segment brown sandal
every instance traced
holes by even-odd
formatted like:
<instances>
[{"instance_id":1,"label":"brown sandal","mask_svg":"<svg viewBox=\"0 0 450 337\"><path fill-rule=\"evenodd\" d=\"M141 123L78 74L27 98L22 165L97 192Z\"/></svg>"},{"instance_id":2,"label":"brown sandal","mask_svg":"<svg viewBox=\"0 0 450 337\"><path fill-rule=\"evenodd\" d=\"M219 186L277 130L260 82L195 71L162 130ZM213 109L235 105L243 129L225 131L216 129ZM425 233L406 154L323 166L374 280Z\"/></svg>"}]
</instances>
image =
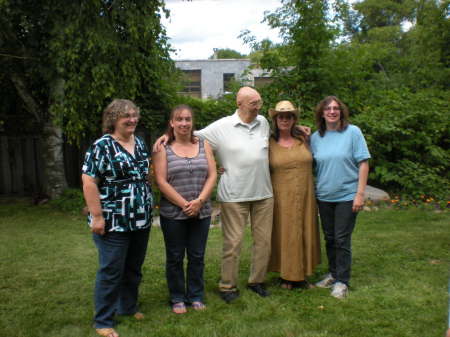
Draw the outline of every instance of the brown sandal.
<instances>
[{"instance_id":1,"label":"brown sandal","mask_svg":"<svg viewBox=\"0 0 450 337\"><path fill-rule=\"evenodd\" d=\"M281 288L289 290L292 290L293 288L293 282L287 280L281 279L280 284Z\"/></svg>"},{"instance_id":2,"label":"brown sandal","mask_svg":"<svg viewBox=\"0 0 450 337\"><path fill-rule=\"evenodd\" d=\"M305 289L310 289L315 288L315 286L307 281L308 280L302 280L304 281L300 281L296 282L295 286L296 288Z\"/></svg>"},{"instance_id":3,"label":"brown sandal","mask_svg":"<svg viewBox=\"0 0 450 337\"><path fill-rule=\"evenodd\" d=\"M119 334L112 328L99 328L95 329L97 334L101 336L108 337L119 337Z\"/></svg>"}]
</instances>

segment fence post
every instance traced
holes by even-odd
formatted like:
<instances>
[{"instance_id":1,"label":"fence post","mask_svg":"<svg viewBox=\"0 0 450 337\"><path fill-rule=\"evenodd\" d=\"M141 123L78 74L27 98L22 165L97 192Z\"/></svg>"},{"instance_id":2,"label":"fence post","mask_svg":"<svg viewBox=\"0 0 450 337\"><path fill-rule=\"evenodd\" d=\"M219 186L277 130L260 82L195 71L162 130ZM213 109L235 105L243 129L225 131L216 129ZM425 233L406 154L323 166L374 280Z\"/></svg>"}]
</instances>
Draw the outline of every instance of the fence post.
<instances>
[{"instance_id":1,"label":"fence post","mask_svg":"<svg viewBox=\"0 0 450 337\"><path fill-rule=\"evenodd\" d=\"M39 190L38 181L38 174L35 151L34 147L35 137L24 137L24 179L26 192L30 192L35 195Z\"/></svg>"},{"instance_id":2,"label":"fence post","mask_svg":"<svg viewBox=\"0 0 450 337\"><path fill-rule=\"evenodd\" d=\"M0 136L0 173L1 171L0 180L0 193L7 194L11 193L11 174L9 153L8 138L5 136Z\"/></svg>"},{"instance_id":3,"label":"fence post","mask_svg":"<svg viewBox=\"0 0 450 337\"><path fill-rule=\"evenodd\" d=\"M13 193L24 194L24 170L22 148L21 139L17 137L13 137L15 138L10 138L10 143L11 147L10 150L11 159L11 163L12 191Z\"/></svg>"}]
</instances>

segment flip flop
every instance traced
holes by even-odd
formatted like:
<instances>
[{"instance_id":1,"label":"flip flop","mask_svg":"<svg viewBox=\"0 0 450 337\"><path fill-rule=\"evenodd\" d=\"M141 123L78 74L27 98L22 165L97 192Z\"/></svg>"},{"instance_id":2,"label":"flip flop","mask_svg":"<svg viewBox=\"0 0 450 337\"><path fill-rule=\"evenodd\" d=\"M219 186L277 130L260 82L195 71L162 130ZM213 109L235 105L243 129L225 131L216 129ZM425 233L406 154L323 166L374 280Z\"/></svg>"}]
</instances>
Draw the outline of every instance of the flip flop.
<instances>
[{"instance_id":1,"label":"flip flop","mask_svg":"<svg viewBox=\"0 0 450 337\"><path fill-rule=\"evenodd\" d=\"M108 337L119 337L119 334L112 328L99 328L95 329L97 334L101 336Z\"/></svg>"},{"instance_id":2,"label":"flip flop","mask_svg":"<svg viewBox=\"0 0 450 337\"><path fill-rule=\"evenodd\" d=\"M299 281L294 283L295 288L306 289L310 289L315 288L315 286L307 281L305 280L301 281Z\"/></svg>"},{"instance_id":3,"label":"flip flop","mask_svg":"<svg viewBox=\"0 0 450 337\"><path fill-rule=\"evenodd\" d=\"M293 288L293 287L292 283L288 282L282 282L280 286L281 286L281 288L289 290L292 290Z\"/></svg>"},{"instance_id":4,"label":"flip flop","mask_svg":"<svg viewBox=\"0 0 450 337\"><path fill-rule=\"evenodd\" d=\"M293 283L294 282L290 281L280 278L280 287L284 289L291 290L293 289Z\"/></svg>"},{"instance_id":5,"label":"flip flop","mask_svg":"<svg viewBox=\"0 0 450 337\"><path fill-rule=\"evenodd\" d=\"M185 314L187 312L186 307L184 303L185 302L180 302L172 304L172 312L176 314Z\"/></svg>"},{"instance_id":6,"label":"flip flop","mask_svg":"<svg viewBox=\"0 0 450 337\"><path fill-rule=\"evenodd\" d=\"M206 309L206 305L203 303L199 301L193 301L191 305L194 310L204 310Z\"/></svg>"}]
</instances>

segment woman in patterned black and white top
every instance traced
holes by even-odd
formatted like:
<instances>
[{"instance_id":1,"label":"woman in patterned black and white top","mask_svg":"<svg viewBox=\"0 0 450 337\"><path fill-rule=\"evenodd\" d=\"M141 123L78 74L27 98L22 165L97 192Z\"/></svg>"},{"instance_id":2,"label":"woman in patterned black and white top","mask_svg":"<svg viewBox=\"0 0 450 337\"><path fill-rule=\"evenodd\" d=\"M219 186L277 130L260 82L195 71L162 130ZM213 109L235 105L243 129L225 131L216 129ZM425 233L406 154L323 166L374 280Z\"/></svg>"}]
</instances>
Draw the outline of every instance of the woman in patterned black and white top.
<instances>
[{"instance_id":1,"label":"woman in patterned black and white top","mask_svg":"<svg viewBox=\"0 0 450 337\"><path fill-rule=\"evenodd\" d=\"M162 151L153 154L156 179L162 194L160 208L161 227L163 232L166 248L166 274L172 308L173 313L182 314L186 312L186 303L191 305L194 309L199 310L206 309L203 302L204 290L203 272L204 268L204 255L211 218L211 205L209 199L217 178L215 161L209 144L205 141L196 139L193 134L193 113L190 107L186 105L179 105L172 110L167 133L169 138L168 143ZM188 260L186 282L182 263L186 252Z\"/></svg>"},{"instance_id":2,"label":"woman in patterned black and white top","mask_svg":"<svg viewBox=\"0 0 450 337\"><path fill-rule=\"evenodd\" d=\"M133 315L138 319L143 319L143 314L138 311L137 303L138 289L142 275L141 268L145 258L151 223L152 193L148 178L150 160L148 151L143 141L134 134L139 118L139 109L132 101L116 98L103 112L103 137L97 139L87 151L82 169L82 176L84 196L89 210L88 222L93 233L93 238L99 253L99 268L97 274L95 288L95 328L99 335L110 337L119 337L114 328L114 315Z\"/></svg>"}]
</instances>

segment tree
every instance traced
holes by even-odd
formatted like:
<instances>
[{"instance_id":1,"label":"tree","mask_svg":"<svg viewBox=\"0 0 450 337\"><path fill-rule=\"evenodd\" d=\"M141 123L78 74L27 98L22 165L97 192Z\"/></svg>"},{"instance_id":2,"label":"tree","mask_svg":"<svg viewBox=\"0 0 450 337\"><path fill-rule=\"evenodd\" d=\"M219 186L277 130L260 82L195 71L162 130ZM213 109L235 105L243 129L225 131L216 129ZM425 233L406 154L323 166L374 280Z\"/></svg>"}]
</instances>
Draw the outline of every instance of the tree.
<instances>
[{"instance_id":1,"label":"tree","mask_svg":"<svg viewBox=\"0 0 450 337\"><path fill-rule=\"evenodd\" d=\"M154 115L164 113L173 100L174 92L173 83L174 65L169 56L169 47L164 29L160 23L160 15L167 15L162 1L141 1L137 0L82 2L62 2L50 0L2 0L0 4L0 9L3 14L0 19L1 69L15 89L26 111L32 116L42 133L46 156L44 166L48 180L45 192L52 197L59 195L66 185L62 154L62 133L73 143L98 132L101 118L100 114L106 103L117 96L134 100L141 106L144 123L156 122Z\"/></svg>"},{"instance_id":2,"label":"tree","mask_svg":"<svg viewBox=\"0 0 450 337\"><path fill-rule=\"evenodd\" d=\"M438 2L430 0L419 0L414 11L415 15L413 19L415 23L405 35L404 49L408 49L406 53L407 57L404 63L403 73L407 76L403 77L410 87L417 89L426 89L432 87L447 90L450 86L450 50L448 47L450 44L450 31L449 2L445 1Z\"/></svg>"},{"instance_id":3,"label":"tree","mask_svg":"<svg viewBox=\"0 0 450 337\"><path fill-rule=\"evenodd\" d=\"M239 59L246 58L246 55L242 54L235 50L227 48L223 49L215 49L213 54L208 58L211 59Z\"/></svg>"},{"instance_id":4,"label":"tree","mask_svg":"<svg viewBox=\"0 0 450 337\"><path fill-rule=\"evenodd\" d=\"M265 66L268 64L272 65L276 64L279 65L283 64L287 64L286 54L284 51L285 46L281 44L275 43L269 39L264 39L260 41L257 41L255 36L250 33L252 32L248 30L244 30L238 37L242 39L244 43L251 47L251 52L248 56L251 62L253 67L261 68L263 62Z\"/></svg>"},{"instance_id":5,"label":"tree","mask_svg":"<svg viewBox=\"0 0 450 337\"><path fill-rule=\"evenodd\" d=\"M275 78L276 76L279 90L287 97L296 97L300 99L301 104L305 107L311 106L321 98L329 85L326 71L326 67L323 63L324 57L329 53L334 34L332 27L328 23L328 2L312 0L299 1L289 0L282 0L282 6L274 12L266 15L265 20L271 27L279 29L284 42L281 51L275 59L273 53L267 53L261 59L261 68L272 70ZM277 60L283 62L280 64L274 64Z\"/></svg>"},{"instance_id":6,"label":"tree","mask_svg":"<svg viewBox=\"0 0 450 337\"><path fill-rule=\"evenodd\" d=\"M358 12L360 16L360 20L359 25L360 27L359 32L366 33L372 29L393 26L398 26L413 17L415 4L415 0L365 0L354 4L354 7Z\"/></svg>"},{"instance_id":7,"label":"tree","mask_svg":"<svg viewBox=\"0 0 450 337\"><path fill-rule=\"evenodd\" d=\"M274 83L261 90L265 102L271 107L281 99L289 99L303 107L302 123L312 126L312 109L325 95L337 95L350 107L351 120L361 127L366 137L373 156L370 177L371 182L382 188L411 197L425 194L445 198L450 184L450 155L448 137L450 122L448 110L450 80L450 19L448 15L448 1L424 0L365 0L351 4L346 0L296 1L282 0L283 7L267 15L265 19L272 27L279 28L284 41L281 45L260 49L259 62L262 68L273 70ZM259 43L248 32L242 37L252 46L260 47ZM335 11L329 11L332 3Z\"/></svg>"}]
</instances>

